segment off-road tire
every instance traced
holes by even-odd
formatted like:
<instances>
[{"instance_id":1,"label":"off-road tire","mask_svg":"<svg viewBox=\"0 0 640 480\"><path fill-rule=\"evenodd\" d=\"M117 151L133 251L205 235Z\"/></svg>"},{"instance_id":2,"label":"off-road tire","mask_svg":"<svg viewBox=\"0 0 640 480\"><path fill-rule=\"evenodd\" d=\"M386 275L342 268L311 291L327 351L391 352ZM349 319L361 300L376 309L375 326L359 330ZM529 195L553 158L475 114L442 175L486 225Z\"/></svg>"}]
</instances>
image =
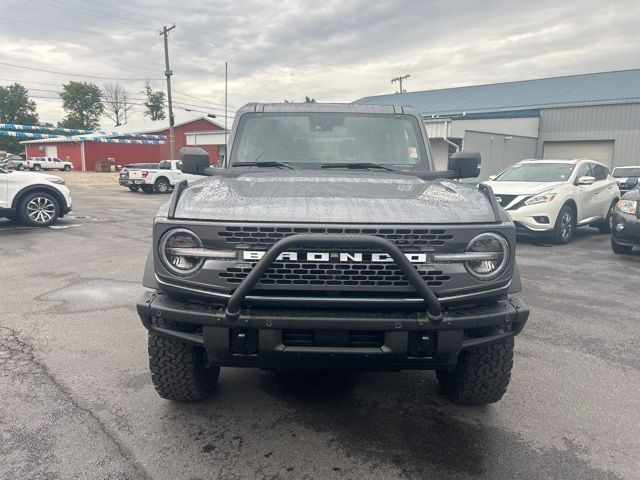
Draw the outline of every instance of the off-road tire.
<instances>
[{"instance_id":1,"label":"off-road tire","mask_svg":"<svg viewBox=\"0 0 640 480\"><path fill-rule=\"evenodd\" d=\"M137 185L129 185L128 187L130 191L135 192L137 192L139 190L139 186Z\"/></svg>"},{"instance_id":2,"label":"off-road tire","mask_svg":"<svg viewBox=\"0 0 640 480\"><path fill-rule=\"evenodd\" d=\"M20 164L22 165L18 165L16 168L16 170L20 171L24 171L25 169L24 165Z\"/></svg>"},{"instance_id":3,"label":"off-road tire","mask_svg":"<svg viewBox=\"0 0 640 480\"><path fill-rule=\"evenodd\" d=\"M567 244L573 239L577 225L576 214L574 208L567 204L562 207L558 215L553 231L552 242L558 244ZM568 226L565 223L567 214L570 217ZM566 231L567 226L568 228L568 234Z\"/></svg>"},{"instance_id":4,"label":"off-road tire","mask_svg":"<svg viewBox=\"0 0 640 480\"><path fill-rule=\"evenodd\" d=\"M612 237L611 240L611 247L614 253L619 254L630 254L634 248L631 246L618 244Z\"/></svg>"},{"instance_id":5,"label":"off-road tire","mask_svg":"<svg viewBox=\"0 0 640 480\"><path fill-rule=\"evenodd\" d=\"M437 370L436 375L441 387L442 393L455 403L463 405L483 405L499 401L506 391L509 384L513 362L513 355L514 341L512 337L503 342L464 351L459 356L457 366L452 370Z\"/></svg>"},{"instance_id":6,"label":"off-road tire","mask_svg":"<svg viewBox=\"0 0 640 480\"><path fill-rule=\"evenodd\" d=\"M71 166L69 165L65 165L63 168L63 170L68 172L69 171L71 170Z\"/></svg>"},{"instance_id":7,"label":"off-road tire","mask_svg":"<svg viewBox=\"0 0 640 480\"><path fill-rule=\"evenodd\" d=\"M39 164L35 164L32 168L33 171L39 171L41 170L41 166Z\"/></svg>"},{"instance_id":8,"label":"off-road tire","mask_svg":"<svg viewBox=\"0 0 640 480\"><path fill-rule=\"evenodd\" d=\"M220 368L213 366L207 366L206 352L203 348L177 341L149 332L148 337L148 348L149 362L152 379L155 389L162 398L182 402L199 401L207 399L212 393L219 376Z\"/></svg>"},{"instance_id":9,"label":"off-road tire","mask_svg":"<svg viewBox=\"0 0 640 480\"><path fill-rule=\"evenodd\" d=\"M168 180L164 178L160 178L155 181L154 188L157 193L164 193L168 192L170 188L170 184Z\"/></svg>"},{"instance_id":10,"label":"off-road tire","mask_svg":"<svg viewBox=\"0 0 640 480\"><path fill-rule=\"evenodd\" d=\"M607 215L603 222L598 225L599 232L603 234L610 234L612 230L612 221L613 215L615 208L617 202L614 201L611 205L607 213Z\"/></svg>"}]
</instances>

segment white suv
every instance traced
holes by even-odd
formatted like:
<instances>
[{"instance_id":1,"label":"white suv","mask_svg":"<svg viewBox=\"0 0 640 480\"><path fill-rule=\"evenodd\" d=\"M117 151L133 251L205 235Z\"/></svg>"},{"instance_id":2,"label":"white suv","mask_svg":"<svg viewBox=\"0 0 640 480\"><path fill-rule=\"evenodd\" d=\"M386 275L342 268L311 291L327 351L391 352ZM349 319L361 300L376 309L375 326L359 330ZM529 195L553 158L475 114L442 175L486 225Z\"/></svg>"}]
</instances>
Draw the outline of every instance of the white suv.
<instances>
[{"instance_id":1,"label":"white suv","mask_svg":"<svg viewBox=\"0 0 640 480\"><path fill-rule=\"evenodd\" d=\"M71 211L72 203L69 189L65 185L63 179L57 176L46 174L12 171L0 168L0 217L17 218L23 223L32 226L48 226Z\"/></svg>"},{"instance_id":2,"label":"white suv","mask_svg":"<svg viewBox=\"0 0 640 480\"><path fill-rule=\"evenodd\" d=\"M484 183L492 187L499 204L506 210L513 220L520 234L550 234L554 242L562 244L567 243L573 238L576 227L586 225L598 227L603 234L611 231L610 221L613 210L620 196L620 192L616 179L611 176L607 167L596 161L585 159L573 160L524 160L513 165Z\"/></svg>"},{"instance_id":3,"label":"white suv","mask_svg":"<svg viewBox=\"0 0 640 480\"><path fill-rule=\"evenodd\" d=\"M45 170L53 170L68 171L72 170L73 166L71 162L63 161L55 157L33 157L28 159L25 163L25 167L30 169L34 171Z\"/></svg>"}]
</instances>

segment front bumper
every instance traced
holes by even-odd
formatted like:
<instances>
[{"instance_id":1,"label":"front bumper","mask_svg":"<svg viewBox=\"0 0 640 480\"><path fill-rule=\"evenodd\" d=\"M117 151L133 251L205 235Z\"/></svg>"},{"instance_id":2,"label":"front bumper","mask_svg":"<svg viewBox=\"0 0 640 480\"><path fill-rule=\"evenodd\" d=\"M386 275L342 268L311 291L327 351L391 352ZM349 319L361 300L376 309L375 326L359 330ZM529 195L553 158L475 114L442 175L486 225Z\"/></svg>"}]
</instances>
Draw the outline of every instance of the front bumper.
<instances>
[{"instance_id":1,"label":"front bumper","mask_svg":"<svg viewBox=\"0 0 640 480\"><path fill-rule=\"evenodd\" d=\"M491 305L445 310L441 319L433 319L423 312L348 311L285 309L244 309L236 316L228 316L224 307L178 300L158 291L145 293L137 305L138 313L144 325L150 332L205 348L210 361L221 366L272 368L357 368L374 370L425 369L447 368L455 364L459 353L469 348L501 342L520 333L528 318L529 310L525 303L517 297L500 300ZM378 339L379 344L351 342L350 338L364 337ZM307 339L304 345L291 341L292 335Z\"/></svg>"},{"instance_id":2,"label":"front bumper","mask_svg":"<svg viewBox=\"0 0 640 480\"><path fill-rule=\"evenodd\" d=\"M612 220L612 235L615 242L622 245L633 246L640 246L640 220L637 216L624 213L616 208ZM622 224L624 228L621 230L617 229L619 224Z\"/></svg>"},{"instance_id":3,"label":"front bumper","mask_svg":"<svg viewBox=\"0 0 640 480\"><path fill-rule=\"evenodd\" d=\"M530 234L532 235L550 233L553 229L560 209L556 205L556 201L528 206L523 206L513 210L505 210L509 215L516 225L518 233ZM548 219L546 222L539 221L544 218Z\"/></svg>"}]
</instances>

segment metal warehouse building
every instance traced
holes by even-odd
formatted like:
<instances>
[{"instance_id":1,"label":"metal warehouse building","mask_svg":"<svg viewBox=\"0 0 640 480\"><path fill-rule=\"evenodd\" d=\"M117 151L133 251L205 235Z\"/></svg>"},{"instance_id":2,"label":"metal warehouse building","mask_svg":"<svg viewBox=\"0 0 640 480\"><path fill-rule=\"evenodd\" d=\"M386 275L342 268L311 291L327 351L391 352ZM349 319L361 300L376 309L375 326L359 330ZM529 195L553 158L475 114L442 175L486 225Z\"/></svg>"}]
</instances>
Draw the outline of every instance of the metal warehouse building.
<instances>
[{"instance_id":1,"label":"metal warehouse building","mask_svg":"<svg viewBox=\"0 0 640 480\"><path fill-rule=\"evenodd\" d=\"M366 97L354 102L364 104L391 104L412 106L423 114L437 168L446 168L447 159L458 147L470 151L479 151L483 157L481 180L524 158L588 158L600 161L611 167L640 164L640 69L636 69L484 85Z\"/></svg>"}]
</instances>

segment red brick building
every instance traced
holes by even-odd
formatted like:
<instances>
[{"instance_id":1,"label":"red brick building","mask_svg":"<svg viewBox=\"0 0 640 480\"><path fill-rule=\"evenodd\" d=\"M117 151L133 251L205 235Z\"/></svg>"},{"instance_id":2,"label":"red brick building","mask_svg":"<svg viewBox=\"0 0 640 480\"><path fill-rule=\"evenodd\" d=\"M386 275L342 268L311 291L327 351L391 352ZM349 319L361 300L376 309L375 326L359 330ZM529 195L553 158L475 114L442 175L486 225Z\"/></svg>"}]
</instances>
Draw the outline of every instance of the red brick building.
<instances>
[{"instance_id":1,"label":"red brick building","mask_svg":"<svg viewBox=\"0 0 640 480\"><path fill-rule=\"evenodd\" d=\"M154 145L108 143L86 140L41 139L22 142L25 147L26 157L52 156L63 160L72 162L76 171L96 171L96 162L108 160L115 166L133 163L153 163L170 158L170 146L168 140L169 128L157 130L141 132L167 136L167 143ZM220 158L224 156L225 146L225 132L224 127L208 118L204 117L174 125L176 156L183 146L198 146L204 149L209 153L212 164L217 163Z\"/></svg>"}]
</instances>

